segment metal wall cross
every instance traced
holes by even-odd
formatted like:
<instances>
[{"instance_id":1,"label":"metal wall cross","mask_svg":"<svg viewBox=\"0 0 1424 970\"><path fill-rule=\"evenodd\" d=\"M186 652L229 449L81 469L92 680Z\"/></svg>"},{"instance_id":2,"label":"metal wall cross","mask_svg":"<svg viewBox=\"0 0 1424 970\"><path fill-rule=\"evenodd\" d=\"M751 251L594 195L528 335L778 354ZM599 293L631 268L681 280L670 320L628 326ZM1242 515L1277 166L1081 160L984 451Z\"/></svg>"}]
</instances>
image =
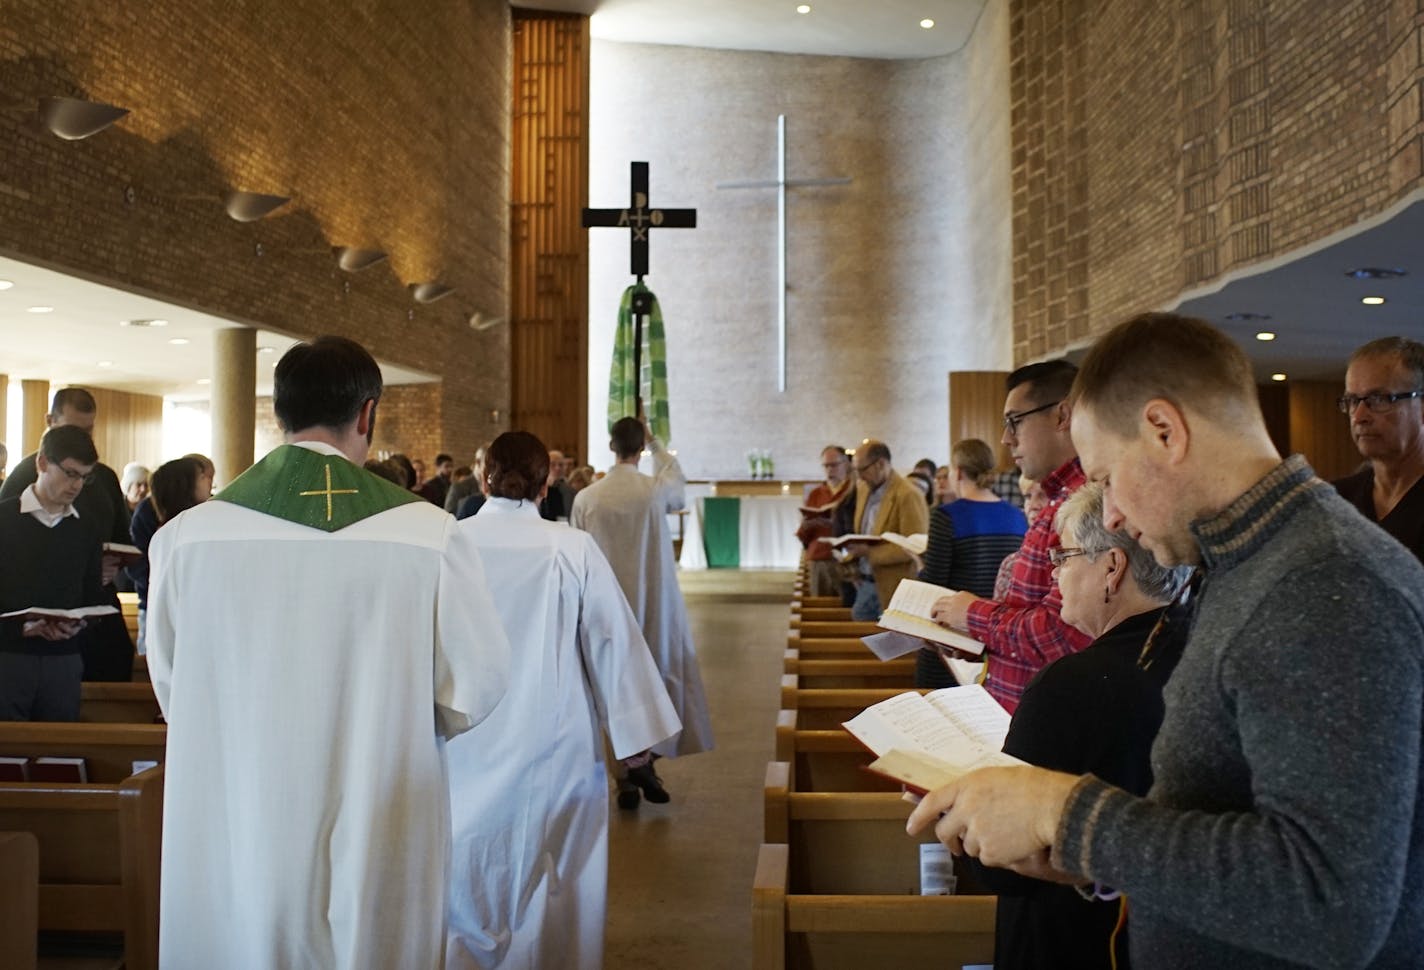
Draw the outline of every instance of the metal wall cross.
<instances>
[{"instance_id":1,"label":"metal wall cross","mask_svg":"<svg viewBox=\"0 0 1424 970\"><path fill-rule=\"evenodd\" d=\"M784 115L777 115L777 178L773 180L747 180L720 182L715 186L719 189L777 188L778 192L778 274L779 286L778 309L778 391L785 392L787 384L787 238L786 189L790 187L807 187L851 184L852 178L838 177L788 180L786 172L786 127Z\"/></svg>"},{"instance_id":2,"label":"metal wall cross","mask_svg":"<svg viewBox=\"0 0 1424 970\"><path fill-rule=\"evenodd\" d=\"M649 271L649 233L652 228L696 228L696 209L658 209L649 207L649 164L645 162L631 162L630 207L623 209L600 209L586 208L582 210L582 224L584 228L601 227L625 227L630 229L630 271L640 282Z\"/></svg>"}]
</instances>

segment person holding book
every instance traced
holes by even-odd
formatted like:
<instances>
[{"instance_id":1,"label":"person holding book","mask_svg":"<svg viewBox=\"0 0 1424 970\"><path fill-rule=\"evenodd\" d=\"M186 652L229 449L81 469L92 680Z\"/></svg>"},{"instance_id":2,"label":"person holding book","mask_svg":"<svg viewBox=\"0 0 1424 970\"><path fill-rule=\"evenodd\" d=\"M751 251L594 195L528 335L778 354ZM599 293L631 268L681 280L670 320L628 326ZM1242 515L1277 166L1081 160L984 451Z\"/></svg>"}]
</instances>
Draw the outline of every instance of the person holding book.
<instances>
[{"instance_id":1,"label":"person holding book","mask_svg":"<svg viewBox=\"0 0 1424 970\"><path fill-rule=\"evenodd\" d=\"M946 487L950 499L930 512L928 538L919 580L954 590L963 590L985 598L992 598L1000 565L1020 548L1028 524L1023 511L999 498L987 487L993 475L994 457L991 446L979 439L965 439L953 445ZM957 683L935 647L925 647L918 652L914 686L921 688L944 688Z\"/></svg>"},{"instance_id":2,"label":"person holding book","mask_svg":"<svg viewBox=\"0 0 1424 970\"><path fill-rule=\"evenodd\" d=\"M150 566L148 552L154 533L166 522L192 506L208 500L211 495L215 469L211 460L202 454L193 453L161 465L152 475L149 494L140 502L134 513L130 526L133 544L140 552L140 556L125 567L138 599L138 625L136 648L140 654L146 654L145 635Z\"/></svg>"},{"instance_id":3,"label":"person holding book","mask_svg":"<svg viewBox=\"0 0 1424 970\"><path fill-rule=\"evenodd\" d=\"M446 970L492 970L497 967L541 967L594 970L602 965L608 870L608 779L604 761L604 732L615 759L637 754L678 733L681 726L642 634L610 565L589 533L542 520L538 504L548 485L550 454L536 435L520 431L500 434L485 456L490 496L477 514L459 525L487 561L501 564L489 577L490 590L513 649L509 693L489 719L447 745L453 837Z\"/></svg>"},{"instance_id":4,"label":"person holding book","mask_svg":"<svg viewBox=\"0 0 1424 970\"><path fill-rule=\"evenodd\" d=\"M1103 524L1103 488L1092 482L1075 492L1057 511L1055 526L1061 545L1050 553L1061 597L1063 619L1095 639L1086 649L1049 664L1029 683L1012 718L1002 751L1030 764L1076 774L1091 774L1136 795L1145 795L1151 784L1150 751L1163 715L1162 689L1180 652L1182 640L1176 630L1158 630L1165 608L1190 576L1190 567L1165 568L1126 533L1109 531ZM981 877L998 895L995 960L997 970L1051 970L1064 966L1125 970L1128 965L1125 945L1114 955L1112 942L1121 904L1059 882L1037 879L1000 869L981 867ZM1156 662L1144 670L1136 663L1153 631Z\"/></svg>"},{"instance_id":5,"label":"person holding book","mask_svg":"<svg viewBox=\"0 0 1424 970\"><path fill-rule=\"evenodd\" d=\"M831 545L817 540L835 535L833 516L835 509L850 491L851 480L848 474L850 461L844 448L834 445L823 448L820 458L825 480L811 490L801 510L803 517L796 534L804 549L804 554L809 566L810 596L834 596L840 594L841 576L840 564L833 558Z\"/></svg>"},{"instance_id":6,"label":"person holding book","mask_svg":"<svg viewBox=\"0 0 1424 970\"><path fill-rule=\"evenodd\" d=\"M1045 665L1085 647L1090 639L1059 616L1059 593L1052 581L1049 552L1058 543L1050 512L1042 512L1032 520L1013 563L1006 593L993 600L963 589L941 599L934 609L934 620L952 629L962 630L984 643L985 687L1011 714L1027 682ZM1008 445L1023 474L1039 482L1048 500L1048 509L1055 509L1085 481L1070 430L1072 407L1068 397L1077 370L1071 362L1062 359L1027 365L1011 373L1006 380L1003 443Z\"/></svg>"},{"instance_id":7,"label":"person holding book","mask_svg":"<svg viewBox=\"0 0 1424 970\"><path fill-rule=\"evenodd\" d=\"M907 536L926 533L929 512L923 493L893 469L890 450L884 442L867 438L854 453L853 468L857 477L854 511L855 532L866 535L879 535L889 532ZM856 570L856 597L851 614L855 620L875 620L889 603L900 580L914 577L918 571L913 554L890 542L873 543L848 543L844 548Z\"/></svg>"},{"instance_id":8,"label":"person holding book","mask_svg":"<svg viewBox=\"0 0 1424 970\"><path fill-rule=\"evenodd\" d=\"M1416 968L1424 947L1424 569L1405 547L1366 520L1297 454L1281 461L1260 409L1253 365L1238 343L1203 320L1151 312L1116 326L1087 351L1074 392L1073 433L1089 478L1105 483L1105 525L1127 530L1164 565L1195 564L1202 572L1185 646L1164 692L1164 718L1152 750L1153 785L1145 799L1095 776L1028 766L977 771L930 793L910 816L910 831L933 828L944 844L998 866L1033 866L1047 859L1056 871L1125 893L1131 901L1130 947L1135 964L1166 970L1274 970L1292 967ZM1140 667L1157 663L1154 643L1139 654Z\"/></svg>"},{"instance_id":9,"label":"person holding book","mask_svg":"<svg viewBox=\"0 0 1424 970\"><path fill-rule=\"evenodd\" d=\"M35 479L18 494L0 502L0 613L32 608L65 609L108 604L101 583L100 543L91 526L75 509L75 503L99 461L92 438L79 427L61 426L47 430L34 457ZM74 721L78 719L83 668L84 619L19 617L0 620L0 720Z\"/></svg>"}]
</instances>

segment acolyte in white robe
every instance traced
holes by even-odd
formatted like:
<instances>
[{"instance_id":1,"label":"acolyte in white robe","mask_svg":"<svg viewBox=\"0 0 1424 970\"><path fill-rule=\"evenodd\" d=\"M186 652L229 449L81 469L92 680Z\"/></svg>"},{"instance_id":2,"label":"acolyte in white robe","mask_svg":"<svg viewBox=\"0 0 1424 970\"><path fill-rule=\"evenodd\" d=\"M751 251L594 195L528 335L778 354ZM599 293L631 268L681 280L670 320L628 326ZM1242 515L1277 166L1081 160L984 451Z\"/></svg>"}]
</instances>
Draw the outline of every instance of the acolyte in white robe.
<instances>
[{"instance_id":1,"label":"acolyte in white robe","mask_svg":"<svg viewBox=\"0 0 1424 970\"><path fill-rule=\"evenodd\" d=\"M453 837L447 970L597 970L602 964L607 885L608 791L602 736L605 728L616 757L632 755L678 732L680 725L641 634L607 562L589 535L540 518L537 503L492 498L460 526L473 538L490 570L490 587L512 646L511 684L507 696L492 716L448 745Z\"/></svg>"},{"instance_id":2,"label":"acolyte in white robe","mask_svg":"<svg viewBox=\"0 0 1424 970\"><path fill-rule=\"evenodd\" d=\"M652 748L656 753L668 757L711 750L713 741L710 718L685 606L677 578L667 514L684 508L685 478L676 458L655 441L652 445L654 476L643 475L633 465L615 464L604 478L576 494L569 524L590 533L608 559L648 643L683 727L679 735Z\"/></svg>"},{"instance_id":3,"label":"acolyte in white robe","mask_svg":"<svg viewBox=\"0 0 1424 970\"><path fill-rule=\"evenodd\" d=\"M485 718L504 694L510 656L474 544L442 510L424 502L392 507L330 534L220 500L191 509L163 526L153 538L147 628L149 667L158 699L169 724L162 854L160 965L175 970L268 970L438 968L442 963L450 835L443 741ZM335 448L308 443L313 450L336 456Z\"/></svg>"}]
</instances>

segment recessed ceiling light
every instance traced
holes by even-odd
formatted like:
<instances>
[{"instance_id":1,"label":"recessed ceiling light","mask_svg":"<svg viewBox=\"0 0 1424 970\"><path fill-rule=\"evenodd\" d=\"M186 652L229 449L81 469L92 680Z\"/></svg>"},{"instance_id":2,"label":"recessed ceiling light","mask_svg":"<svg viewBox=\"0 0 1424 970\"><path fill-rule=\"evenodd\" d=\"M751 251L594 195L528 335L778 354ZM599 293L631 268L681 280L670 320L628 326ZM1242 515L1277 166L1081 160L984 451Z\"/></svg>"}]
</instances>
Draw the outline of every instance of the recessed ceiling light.
<instances>
[{"instance_id":1,"label":"recessed ceiling light","mask_svg":"<svg viewBox=\"0 0 1424 970\"><path fill-rule=\"evenodd\" d=\"M196 384L201 385L207 385L211 384L211 379L207 378L201 378L196 380Z\"/></svg>"},{"instance_id":2,"label":"recessed ceiling light","mask_svg":"<svg viewBox=\"0 0 1424 970\"><path fill-rule=\"evenodd\" d=\"M1361 267L1345 271L1345 276L1359 280L1373 280L1394 279L1408 275L1407 271L1401 268L1393 267Z\"/></svg>"},{"instance_id":3,"label":"recessed ceiling light","mask_svg":"<svg viewBox=\"0 0 1424 970\"><path fill-rule=\"evenodd\" d=\"M268 354L275 352L275 348L271 346L264 345L257 348L259 353Z\"/></svg>"},{"instance_id":4,"label":"recessed ceiling light","mask_svg":"<svg viewBox=\"0 0 1424 970\"><path fill-rule=\"evenodd\" d=\"M45 306L41 305L39 306L32 306L27 308L27 312L40 314L53 312L54 308L51 306Z\"/></svg>"},{"instance_id":5,"label":"recessed ceiling light","mask_svg":"<svg viewBox=\"0 0 1424 970\"><path fill-rule=\"evenodd\" d=\"M796 12L803 15L811 13L811 6L808 4L801 4L796 7Z\"/></svg>"},{"instance_id":6,"label":"recessed ceiling light","mask_svg":"<svg viewBox=\"0 0 1424 970\"><path fill-rule=\"evenodd\" d=\"M1266 331L1263 331L1256 333L1255 338L1259 341L1272 341L1276 338L1276 334L1274 332Z\"/></svg>"},{"instance_id":7,"label":"recessed ceiling light","mask_svg":"<svg viewBox=\"0 0 1424 970\"><path fill-rule=\"evenodd\" d=\"M168 342L172 345L179 346L189 344L190 341L186 338L180 337L170 338Z\"/></svg>"},{"instance_id":8,"label":"recessed ceiling light","mask_svg":"<svg viewBox=\"0 0 1424 970\"><path fill-rule=\"evenodd\" d=\"M924 29L932 29L935 25L935 20L928 18L920 20L920 26Z\"/></svg>"},{"instance_id":9,"label":"recessed ceiling light","mask_svg":"<svg viewBox=\"0 0 1424 970\"><path fill-rule=\"evenodd\" d=\"M1369 305L1381 305L1387 302L1384 297L1376 296L1366 296L1361 299L1362 304Z\"/></svg>"},{"instance_id":10,"label":"recessed ceiling light","mask_svg":"<svg viewBox=\"0 0 1424 970\"><path fill-rule=\"evenodd\" d=\"M112 361L105 360L97 361L97 366L101 368L107 368L112 366Z\"/></svg>"},{"instance_id":11,"label":"recessed ceiling light","mask_svg":"<svg viewBox=\"0 0 1424 970\"><path fill-rule=\"evenodd\" d=\"M7 290L13 287L13 282L9 280L0 279L0 291Z\"/></svg>"},{"instance_id":12,"label":"recessed ceiling light","mask_svg":"<svg viewBox=\"0 0 1424 970\"><path fill-rule=\"evenodd\" d=\"M156 319L136 318L117 321L118 325L123 327L146 328L159 328L167 326L168 321L163 319Z\"/></svg>"},{"instance_id":13,"label":"recessed ceiling light","mask_svg":"<svg viewBox=\"0 0 1424 970\"><path fill-rule=\"evenodd\" d=\"M1287 375L1284 373L1273 373L1271 376L1272 381L1279 382L1283 382L1287 380Z\"/></svg>"}]
</instances>

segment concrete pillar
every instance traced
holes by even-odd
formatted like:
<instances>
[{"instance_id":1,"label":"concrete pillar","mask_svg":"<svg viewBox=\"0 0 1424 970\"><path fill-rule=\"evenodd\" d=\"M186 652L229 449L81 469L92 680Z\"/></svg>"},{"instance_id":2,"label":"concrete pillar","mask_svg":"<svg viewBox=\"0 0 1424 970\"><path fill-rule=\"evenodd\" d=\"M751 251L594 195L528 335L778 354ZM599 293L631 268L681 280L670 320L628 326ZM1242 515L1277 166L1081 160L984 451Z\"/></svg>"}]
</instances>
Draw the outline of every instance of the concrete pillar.
<instances>
[{"instance_id":1,"label":"concrete pillar","mask_svg":"<svg viewBox=\"0 0 1424 970\"><path fill-rule=\"evenodd\" d=\"M8 420L8 375L0 374L0 440L10 449L14 451L16 460L22 456L19 452L19 442L12 443L4 440L7 434Z\"/></svg>"},{"instance_id":2,"label":"concrete pillar","mask_svg":"<svg viewBox=\"0 0 1424 970\"><path fill-rule=\"evenodd\" d=\"M214 338L210 415L212 434L213 459L216 470L215 484L220 488L253 464L254 453L256 387L256 331L248 328L229 328L215 331Z\"/></svg>"},{"instance_id":3,"label":"concrete pillar","mask_svg":"<svg viewBox=\"0 0 1424 970\"><path fill-rule=\"evenodd\" d=\"M22 380L22 416L23 438L21 455L28 455L38 450L39 441L47 429L47 417L50 403L49 396L49 382L45 380Z\"/></svg>"}]
</instances>

